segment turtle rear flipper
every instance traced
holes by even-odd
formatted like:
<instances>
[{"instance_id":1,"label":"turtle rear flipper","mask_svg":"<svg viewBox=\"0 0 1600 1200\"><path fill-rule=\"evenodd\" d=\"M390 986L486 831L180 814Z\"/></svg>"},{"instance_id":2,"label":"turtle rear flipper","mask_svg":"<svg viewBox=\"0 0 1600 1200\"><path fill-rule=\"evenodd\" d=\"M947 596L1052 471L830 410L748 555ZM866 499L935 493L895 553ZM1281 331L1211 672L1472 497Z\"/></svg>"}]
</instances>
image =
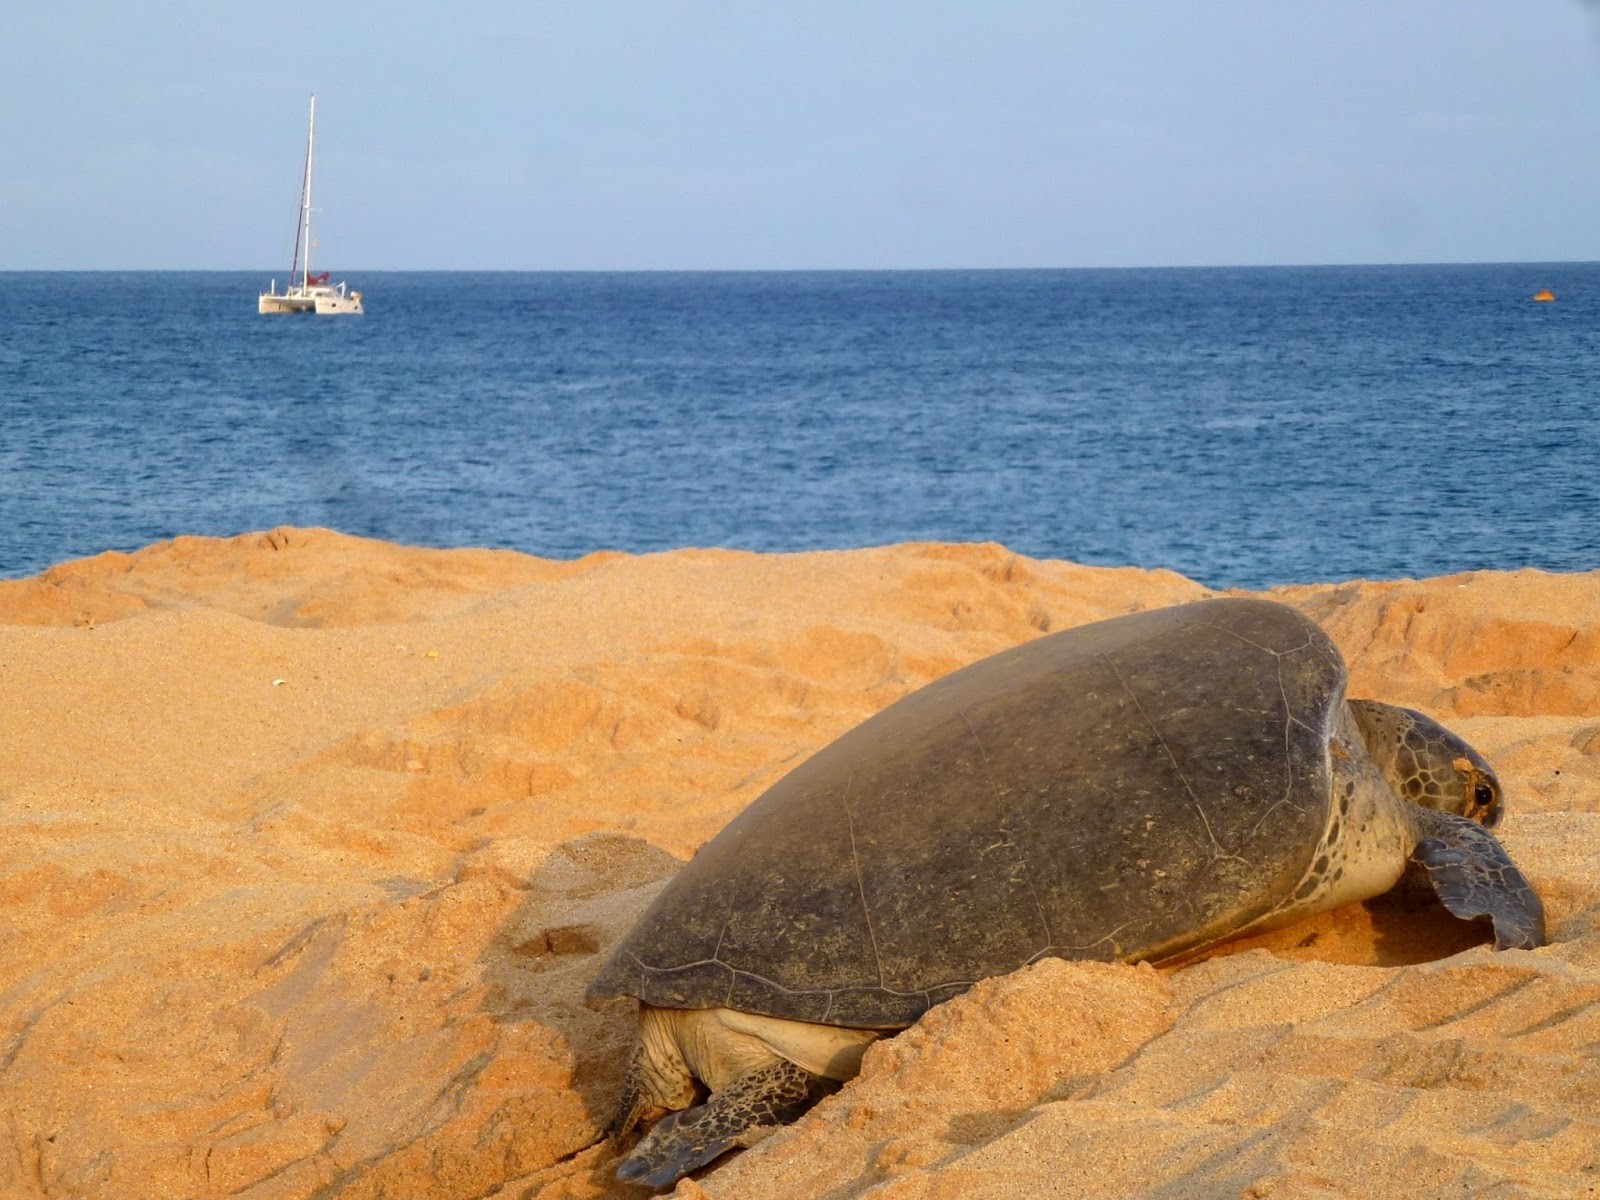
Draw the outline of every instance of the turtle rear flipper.
<instances>
[{"instance_id":1,"label":"turtle rear flipper","mask_svg":"<svg viewBox=\"0 0 1600 1200\"><path fill-rule=\"evenodd\" d=\"M1437 896L1449 912L1463 920L1489 916L1493 922L1496 949L1535 948L1547 942L1543 904L1495 836L1472 820L1443 811L1417 807L1416 814L1422 834L1410 858L1426 870Z\"/></svg>"},{"instance_id":2,"label":"turtle rear flipper","mask_svg":"<svg viewBox=\"0 0 1600 1200\"><path fill-rule=\"evenodd\" d=\"M605 1137L611 1141L619 1141L629 1133L641 1117L645 1115L651 1106L651 1098L645 1078L646 1051L642 1043L635 1048L624 1076L623 1087L614 1116L605 1131Z\"/></svg>"},{"instance_id":3,"label":"turtle rear flipper","mask_svg":"<svg viewBox=\"0 0 1600 1200\"><path fill-rule=\"evenodd\" d=\"M785 1060L777 1059L749 1071L712 1096L705 1104L663 1117L615 1172L620 1180L662 1189L731 1149L753 1145L781 1125L791 1122L838 1085Z\"/></svg>"}]
</instances>

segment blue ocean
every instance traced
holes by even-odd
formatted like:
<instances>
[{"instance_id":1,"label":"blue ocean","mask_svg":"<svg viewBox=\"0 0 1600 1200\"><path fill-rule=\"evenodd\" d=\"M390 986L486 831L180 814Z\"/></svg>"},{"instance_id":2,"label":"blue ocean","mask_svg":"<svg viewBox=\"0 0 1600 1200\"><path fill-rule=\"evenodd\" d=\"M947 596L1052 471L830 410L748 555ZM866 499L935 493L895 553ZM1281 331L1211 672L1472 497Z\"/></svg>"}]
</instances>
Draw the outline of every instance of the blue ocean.
<instances>
[{"instance_id":1,"label":"blue ocean","mask_svg":"<svg viewBox=\"0 0 1600 1200\"><path fill-rule=\"evenodd\" d=\"M271 273L0 274L0 576L29 575L57 561L189 533L223 535L293 523L424 545L508 547L562 559L605 547L638 552L697 545L779 550L856 547L910 540L997 541L1030 556L1174 569L1213 586L1429 575L1475 568L1600 568L1600 264L1381 267L792 273L351 273L368 309L362 318L259 317L254 300Z\"/></svg>"}]
</instances>

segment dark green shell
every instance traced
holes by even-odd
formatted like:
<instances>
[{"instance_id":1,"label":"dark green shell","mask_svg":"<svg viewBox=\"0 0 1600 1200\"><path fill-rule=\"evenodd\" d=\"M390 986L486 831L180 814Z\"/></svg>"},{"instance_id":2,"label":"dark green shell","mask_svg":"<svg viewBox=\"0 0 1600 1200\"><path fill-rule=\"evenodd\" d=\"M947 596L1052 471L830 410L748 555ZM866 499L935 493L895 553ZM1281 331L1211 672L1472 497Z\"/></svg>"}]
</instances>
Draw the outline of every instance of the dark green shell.
<instances>
[{"instance_id":1,"label":"dark green shell","mask_svg":"<svg viewBox=\"0 0 1600 1200\"><path fill-rule=\"evenodd\" d=\"M702 849L667 886L616 949L589 991L593 998L629 994L655 1006L718 1007L835 1025L897 1029L973 983L1048 956L1128 961L1166 956L1234 931L1279 904L1303 877L1326 825L1330 792L1329 741L1343 697L1346 670L1331 640L1295 609L1262 600L1228 598L1146 612L1067 630L994 655L913 693L839 738L780 780Z\"/></svg>"}]
</instances>

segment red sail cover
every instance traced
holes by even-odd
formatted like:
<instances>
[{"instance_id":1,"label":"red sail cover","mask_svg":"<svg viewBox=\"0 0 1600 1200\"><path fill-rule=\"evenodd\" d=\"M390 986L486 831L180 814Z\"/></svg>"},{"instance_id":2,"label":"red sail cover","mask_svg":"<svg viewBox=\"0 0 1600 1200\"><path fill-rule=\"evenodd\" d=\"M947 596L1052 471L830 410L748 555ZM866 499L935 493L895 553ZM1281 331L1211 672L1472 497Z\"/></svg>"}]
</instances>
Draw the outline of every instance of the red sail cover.
<instances>
[{"instance_id":1,"label":"red sail cover","mask_svg":"<svg viewBox=\"0 0 1600 1200\"><path fill-rule=\"evenodd\" d=\"M308 275L306 281L308 285L316 285L328 283L332 273L326 271L317 275Z\"/></svg>"}]
</instances>

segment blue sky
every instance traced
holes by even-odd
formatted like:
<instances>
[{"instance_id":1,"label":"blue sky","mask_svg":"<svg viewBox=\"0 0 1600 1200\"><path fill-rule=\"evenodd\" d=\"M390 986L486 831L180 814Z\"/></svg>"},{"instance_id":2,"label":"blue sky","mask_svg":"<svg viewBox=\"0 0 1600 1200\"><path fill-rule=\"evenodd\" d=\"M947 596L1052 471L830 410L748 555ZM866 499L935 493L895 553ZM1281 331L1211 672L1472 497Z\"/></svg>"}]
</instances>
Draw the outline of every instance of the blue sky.
<instances>
[{"instance_id":1,"label":"blue sky","mask_svg":"<svg viewBox=\"0 0 1600 1200\"><path fill-rule=\"evenodd\" d=\"M319 93L319 264L339 270L1013 267L1600 259L1600 41L1592 13L1575 0L1342 0L917 3L811 0L788 4L501 0L313 5L9 0L0 52L0 269L287 268L309 91Z\"/></svg>"}]
</instances>

